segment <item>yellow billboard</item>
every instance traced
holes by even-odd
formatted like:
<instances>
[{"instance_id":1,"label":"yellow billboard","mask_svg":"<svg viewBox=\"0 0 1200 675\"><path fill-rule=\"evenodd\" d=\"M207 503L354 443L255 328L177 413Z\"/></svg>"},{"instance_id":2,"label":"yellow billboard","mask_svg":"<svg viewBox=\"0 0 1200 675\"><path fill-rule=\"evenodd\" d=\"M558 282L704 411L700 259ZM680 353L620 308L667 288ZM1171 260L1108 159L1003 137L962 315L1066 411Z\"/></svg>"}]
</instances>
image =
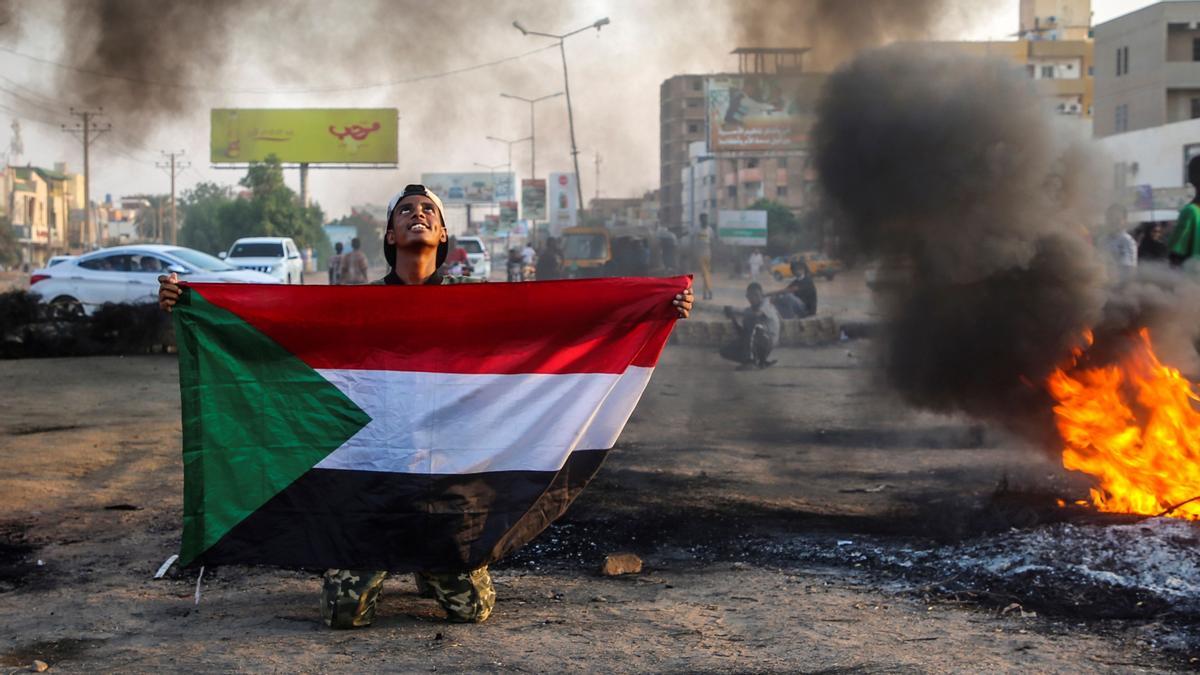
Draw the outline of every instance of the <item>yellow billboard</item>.
<instances>
[{"instance_id":1,"label":"yellow billboard","mask_svg":"<svg viewBox=\"0 0 1200 675\"><path fill-rule=\"evenodd\" d=\"M271 154L286 163L397 163L398 111L392 108L376 109L212 109L211 114L211 141L210 154L212 163L245 163L265 160Z\"/></svg>"}]
</instances>

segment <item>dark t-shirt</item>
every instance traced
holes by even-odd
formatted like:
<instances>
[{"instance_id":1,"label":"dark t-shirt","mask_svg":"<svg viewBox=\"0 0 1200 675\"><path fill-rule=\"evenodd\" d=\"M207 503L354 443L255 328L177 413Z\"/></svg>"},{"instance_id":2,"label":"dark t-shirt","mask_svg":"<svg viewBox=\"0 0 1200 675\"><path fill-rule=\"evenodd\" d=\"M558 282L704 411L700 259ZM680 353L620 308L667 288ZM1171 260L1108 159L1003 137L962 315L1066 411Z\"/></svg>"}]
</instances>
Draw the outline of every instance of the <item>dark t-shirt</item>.
<instances>
[{"instance_id":1,"label":"dark t-shirt","mask_svg":"<svg viewBox=\"0 0 1200 675\"><path fill-rule=\"evenodd\" d=\"M810 274L802 279L794 278L786 289L803 302L807 310L811 314L817 313L817 290Z\"/></svg>"}]
</instances>

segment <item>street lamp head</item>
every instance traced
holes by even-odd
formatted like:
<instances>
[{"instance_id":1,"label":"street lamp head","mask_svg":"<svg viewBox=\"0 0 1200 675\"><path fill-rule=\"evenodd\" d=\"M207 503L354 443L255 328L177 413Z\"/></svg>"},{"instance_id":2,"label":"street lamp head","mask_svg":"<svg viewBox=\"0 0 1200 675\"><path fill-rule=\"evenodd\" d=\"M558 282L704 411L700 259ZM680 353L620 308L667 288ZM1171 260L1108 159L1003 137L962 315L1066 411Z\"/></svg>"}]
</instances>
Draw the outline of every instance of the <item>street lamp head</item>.
<instances>
[{"instance_id":1,"label":"street lamp head","mask_svg":"<svg viewBox=\"0 0 1200 675\"><path fill-rule=\"evenodd\" d=\"M593 24L597 31L598 31L605 25L611 24L609 18L605 17L598 20Z\"/></svg>"},{"instance_id":2,"label":"street lamp head","mask_svg":"<svg viewBox=\"0 0 1200 675\"><path fill-rule=\"evenodd\" d=\"M528 35L528 31L519 21L513 20L513 26L519 30L523 35Z\"/></svg>"}]
</instances>

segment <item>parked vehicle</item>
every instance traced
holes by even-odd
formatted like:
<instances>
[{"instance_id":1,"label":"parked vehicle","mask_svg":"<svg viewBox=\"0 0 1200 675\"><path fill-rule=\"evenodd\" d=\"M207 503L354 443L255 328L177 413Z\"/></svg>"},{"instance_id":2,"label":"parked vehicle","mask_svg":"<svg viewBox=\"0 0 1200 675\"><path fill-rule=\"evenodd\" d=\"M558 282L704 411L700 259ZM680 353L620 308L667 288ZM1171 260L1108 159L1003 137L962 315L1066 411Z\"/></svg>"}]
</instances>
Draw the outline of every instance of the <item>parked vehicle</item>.
<instances>
[{"instance_id":1,"label":"parked vehicle","mask_svg":"<svg viewBox=\"0 0 1200 675\"><path fill-rule=\"evenodd\" d=\"M51 267L59 263L75 259L78 256L70 255L56 255L49 258L45 266L46 267Z\"/></svg>"},{"instance_id":2,"label":"parked vehicle","mask_svg":"<svg viewBox=\"0 0 1200 675\"><path fill-rule=\"evenodd\" d=\"M457 244L465 249L472 272L472 276L487 279L491 276L491 259L484 242L480 237L472 236L456 236Z\"/></svg>"},{"instance_id":3,"label":"parked vehicle","mask_svg":"<svg viewBox=\"0 0 1200 675\"><path fill-rule=\"evenodd\" d=\"M564 275L570 278L603 276L606 267L613 257L610 234L606 227L574 227L565 229L561 232Z\"/></svg>"},{"instance_id":4,"label":"parked vehicle","mask_svg":"<svg viewBox=\"0 0 1200 675\"><path fill-rule=\"evenodd\" d=\"M288 237L249 237L236 240L228 252L220 254L222 258L239 269L252 270L270 275L280 282L287 284L303 284L303 261L294 240Z\"/></svg>"},{"instance_id":5,"label":"parked vehicle","mask_svg":"<svg viewBox=\"0 0 1200 675\"><path fill-rule=\"evenodd\" d=\"M183 280L203 282L277 283L277 278L250 270L241 270L217 258L193 249L166 245L129 245L103 249L32 272L30 279L30 291L40 296L41 301L52 305L61 316L90 315L104 303L148 303L157 301L158 276L174 272Z\"/></svg>"},{"instance_id":6,"label":"parked vehicle","mask_svg":"<svg viewBox=\"0 0 1200 675\"><path fill-rule=\"evenodd\" d=\"M782 281L791 277L791 261L796 260L804 260L811 274L829 279L833 279L836 274L842 271L843 265L841 261L829 257L818 251L806 251L794 254L785 258L777 258L772 261L770 272L777 281Z\"/></svg>"}]
</instances>

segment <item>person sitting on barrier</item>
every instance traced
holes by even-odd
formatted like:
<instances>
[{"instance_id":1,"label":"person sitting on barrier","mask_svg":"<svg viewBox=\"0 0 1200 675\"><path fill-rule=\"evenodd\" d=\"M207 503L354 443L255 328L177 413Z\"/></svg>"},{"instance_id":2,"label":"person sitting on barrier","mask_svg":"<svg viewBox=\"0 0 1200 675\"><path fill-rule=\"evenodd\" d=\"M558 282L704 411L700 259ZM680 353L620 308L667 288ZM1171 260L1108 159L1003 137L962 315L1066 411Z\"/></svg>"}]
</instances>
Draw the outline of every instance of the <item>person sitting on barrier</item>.
<instances>
[{"instance_id":1,"label":"person sitting on barrier","mask_svg":"<svg viewBox=\"0 0 1200 675\"><path fill-rule=\"evenodd\" d=\"M802 259L791 260L790 266L793 277L786 288L766 294L783 319L805 318L816 314L817 300L817 291L807 264Z\"/></svg>"},{"instance_id":2,"label":"person sitting on barrier","mask_svg":"<svg viewBox=\"0 0 1200 675\"><path fill-rule=\"evenodd\" d=\"M747 285L746 296L749 306L739 312L730 306L725 306L725 314L732 322L737 334L733 341L723 346L720 350L721 356L741 364L740 369L765 368L773 365L777 362L769 359L769 355L778 342L780 331L780 318L772 303L766 302L761 284L754 282Z\"/></svg>"}]
</instances>

